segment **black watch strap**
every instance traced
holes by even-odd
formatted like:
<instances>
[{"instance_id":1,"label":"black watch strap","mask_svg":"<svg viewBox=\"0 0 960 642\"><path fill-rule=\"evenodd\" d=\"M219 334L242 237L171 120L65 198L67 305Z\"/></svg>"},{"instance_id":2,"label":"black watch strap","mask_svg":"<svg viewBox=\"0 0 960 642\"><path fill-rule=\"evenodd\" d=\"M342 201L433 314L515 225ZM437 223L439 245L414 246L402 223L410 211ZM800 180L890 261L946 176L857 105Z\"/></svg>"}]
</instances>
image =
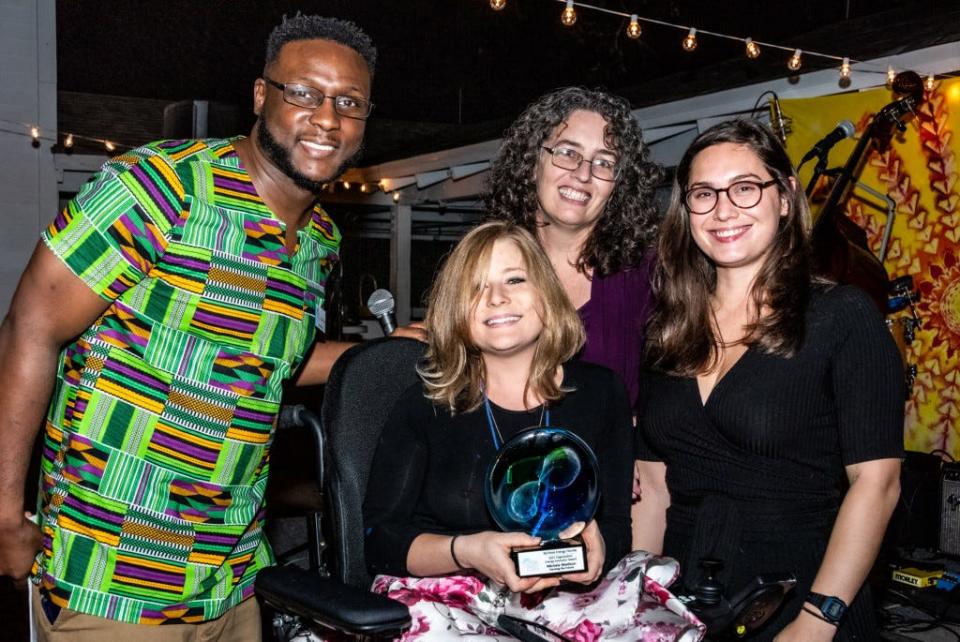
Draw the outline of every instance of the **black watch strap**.
<instances>
[{"instance_id":1,"label":"black watch strap","mask_svg":"<svg viewBox=\"0 0 960 642\"><path fill-rule=\"evenodd\" d=\"M843 600L835 596L827 596L810 591L806 597L806 601L816 607L820 612L825 620L833 624L838 625L847 611L848 606Z\"/></svg>"}]
</instances>

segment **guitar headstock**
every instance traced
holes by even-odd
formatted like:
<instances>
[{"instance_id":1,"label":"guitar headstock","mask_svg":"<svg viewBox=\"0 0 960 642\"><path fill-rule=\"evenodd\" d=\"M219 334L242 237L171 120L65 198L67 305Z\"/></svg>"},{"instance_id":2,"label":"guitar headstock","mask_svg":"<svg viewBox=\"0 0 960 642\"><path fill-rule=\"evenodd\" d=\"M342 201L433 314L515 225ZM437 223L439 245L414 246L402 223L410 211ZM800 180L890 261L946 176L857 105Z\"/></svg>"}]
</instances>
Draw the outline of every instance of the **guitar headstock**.
<instances>
[{"instance_id":1,"label":"guitar headstock","mask_svg":"<svg viewBox=\"0 0 960 642\"><path fill-rule=\"evenodd\" d=\"M905 71L897 74L892 83L892 89L896 99L887 105L878 112L874 121L877 135L883 138L889 137L892 133L892 127L896 127L900 131L907 129L904 121L911 115L915 113L917 107L923 102L924 94L923 82L919 75L912 71Z\"/></svg>"}]
</instances>

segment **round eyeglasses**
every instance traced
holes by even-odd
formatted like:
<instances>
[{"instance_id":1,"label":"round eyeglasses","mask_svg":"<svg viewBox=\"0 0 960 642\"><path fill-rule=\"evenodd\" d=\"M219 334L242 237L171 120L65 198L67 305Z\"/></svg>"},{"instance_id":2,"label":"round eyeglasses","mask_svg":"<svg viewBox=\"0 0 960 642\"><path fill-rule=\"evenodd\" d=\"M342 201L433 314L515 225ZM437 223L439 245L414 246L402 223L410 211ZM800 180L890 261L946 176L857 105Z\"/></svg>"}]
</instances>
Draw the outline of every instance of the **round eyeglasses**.
<instances>
[{"instance_id":1,"label":"round eyeglasses","mask_svg":"<svg viewBox=\"0 0 960 642\"><path fill-rule=\"evenodd\" d=\"M570 171L576 171L585 160L582 154L573 149L565 147L556 147L552 148L545 146L541 147L551 155L552 164L559 168ZM596 157L588 161L591 175L600 180L609 181L615 181L619 167L615 158Z\"/></svg>"},{"instance_id":2,"label":"round eyeglasses","mask_svg":"<svg viewBox=\"0 0 960 642\"><path fill-rule=\"evenodd\" d=\"M328 97L332 99L336 113L345 117L363 120L367 118L372 111L373 105L370 101L352 96L346 95L329 96L317 89L304 85L292 83L280 83L263 75L265 81L282 92L284 101L290 104L307 109L318 109Z\"/></svg>"},{"instance_id":3,"label":"round eyeglasses","mask_svg":"<svg viewBox=\"0 0 960 642\"><path fill-rule=\"evenodd\" d=\"M687 190L683 197L685 205L690 213L701 215L710 213L715 209L719 201L719 193L725 193L732 204L738 208L747 209L755 207L762 198L763 190L779 182L775 179L764 182L760 182L745 180L735 182L725 188L715 188L708 186L698 186Z\"/></svg>"}]
</instances>

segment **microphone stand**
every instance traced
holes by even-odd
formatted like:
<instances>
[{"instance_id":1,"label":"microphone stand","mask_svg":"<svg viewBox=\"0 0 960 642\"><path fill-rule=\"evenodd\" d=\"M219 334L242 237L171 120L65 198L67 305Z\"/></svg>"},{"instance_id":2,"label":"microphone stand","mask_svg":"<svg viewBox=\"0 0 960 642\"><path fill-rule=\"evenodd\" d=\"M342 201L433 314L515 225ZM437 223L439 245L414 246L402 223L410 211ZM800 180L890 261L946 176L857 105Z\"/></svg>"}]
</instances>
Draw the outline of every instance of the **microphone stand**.
<instances>
[{"instance_id":1,"label":"microphone stand","mask_svg":"<svg viewBox=\"0 0 960 642\"><path fill-rule=\"evenodd\" d=\"M828 153L817 155L817 162L814 168L813 173L805 191L807 197L810 197L816 184L821 176L827 171Z\"/></svg>"}]
</instances>

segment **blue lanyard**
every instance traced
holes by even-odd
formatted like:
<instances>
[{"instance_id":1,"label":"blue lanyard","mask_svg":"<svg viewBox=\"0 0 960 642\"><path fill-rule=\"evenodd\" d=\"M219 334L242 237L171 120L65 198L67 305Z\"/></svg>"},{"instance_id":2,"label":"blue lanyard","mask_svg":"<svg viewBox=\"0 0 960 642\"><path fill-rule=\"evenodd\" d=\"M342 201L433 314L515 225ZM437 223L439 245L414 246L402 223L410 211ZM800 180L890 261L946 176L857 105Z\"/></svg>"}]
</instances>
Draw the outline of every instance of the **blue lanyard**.
<instances>
[{"instance_id":1,"label":"blue lanyard","mask_svg":"<svg viewBox=\"0 0 960 642\"><path fill-rule=\"evenodd\" d=\"M488 426L495 449L499 451L502 446L494 418L491 404L484 390L483 397ZM541 425L551 426L550 408L544 408L544 412L541 418Z\"/></svg>"}]
</instances>

